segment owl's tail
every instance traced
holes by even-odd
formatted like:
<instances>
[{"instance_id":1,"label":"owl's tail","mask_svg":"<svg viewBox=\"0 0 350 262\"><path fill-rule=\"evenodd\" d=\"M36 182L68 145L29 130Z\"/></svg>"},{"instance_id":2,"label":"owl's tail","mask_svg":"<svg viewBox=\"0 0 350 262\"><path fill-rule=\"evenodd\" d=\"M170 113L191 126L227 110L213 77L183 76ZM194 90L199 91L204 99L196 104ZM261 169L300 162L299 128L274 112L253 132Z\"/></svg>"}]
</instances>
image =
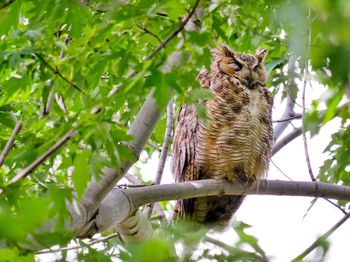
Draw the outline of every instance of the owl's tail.
<instances>
[{"instance_id":1,"label":"owl's tail","mask_svg":"<svg viewBox=\"0 0 350 262\"><path fill-rule=\"evenodd\" d=\"M223 230L229 226L230 226L230 222L234 214L238 209L241 205L245 197L244 195L234 196L218 196L204 197L189 199L180 200L176 202L173 218L175 220L180 217L183 218L193 220L201 224L203 224L211 228L213 227L217 230Z\"/></svg>"},{"instance_id":2,"label":"owl's tail","mask_svg":"<svg viewBox=\"0 0 350 262\"><path fill-rule=\"evenodd\" d=\"M218 230L223 230L227 228L227 227L231 225L231 221L233 216L241 205L246 196L242 195L235 196L230 195L228 196L219 196L207 197L207 200L206 200L208 208L203 223L209 226L214 227Z\"/></svg>"}]
</instances>

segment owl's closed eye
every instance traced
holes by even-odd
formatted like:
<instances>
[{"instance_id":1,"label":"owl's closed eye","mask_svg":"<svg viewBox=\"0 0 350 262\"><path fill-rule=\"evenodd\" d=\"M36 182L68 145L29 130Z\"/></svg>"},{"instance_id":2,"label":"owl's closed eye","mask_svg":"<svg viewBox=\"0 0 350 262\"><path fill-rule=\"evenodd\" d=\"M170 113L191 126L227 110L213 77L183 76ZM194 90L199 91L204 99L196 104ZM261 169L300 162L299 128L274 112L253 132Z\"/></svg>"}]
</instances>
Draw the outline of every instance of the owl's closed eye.
<instances>
[{"instance_id":1,"label":"owl's closed eye","mask_svg":"<svg viewBox=\"0 0 350 262\"><path fill-rule=\"evenodd\" d=\"M236 53L231 50L226 50L220 60L218 65L221 72L229 75L234 76L242 80L245 80L249 83L254 83L258 81L266 83L266 71L262 63L267 55L267 50L258 51L256 55L251 55Z\"/></svg>"}]
</instances>

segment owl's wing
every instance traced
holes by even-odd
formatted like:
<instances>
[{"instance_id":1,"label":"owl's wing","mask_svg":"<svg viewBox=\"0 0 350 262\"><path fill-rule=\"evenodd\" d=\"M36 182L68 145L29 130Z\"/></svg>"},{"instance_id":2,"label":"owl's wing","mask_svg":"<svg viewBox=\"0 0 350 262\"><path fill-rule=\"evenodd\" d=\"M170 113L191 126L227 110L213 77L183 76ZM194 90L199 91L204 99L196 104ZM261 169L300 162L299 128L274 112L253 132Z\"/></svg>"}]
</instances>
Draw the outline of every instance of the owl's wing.
<instances>
[{"instance_id":1,"label":"owl's wing","mask_svg":"<svg viewBox=\"0 0 350 262\"><path fill-rule=\"evenodd\" d=\"M180 110L178 118L174 137L173 146L173 156L172 161L171 170L174 176L176 182L181 182L197 180L199 178L198 173L198 169L195 162L196 148L198 141L197 134L199 126L199 119L195 107L192 105L183 105Z\"/></svg>"},{"instance_id":2,"label":"owl's wing","mask_svg":"<svg viewBox=\"0 0 350 262\"><path fill-rule=\"evenodd\" d=\"M197 134L199 127L199 119L195 107L191 105L183 105L180 110L176 127L173 144L173 155L171 167L171 170L174 176L176 182L183 182L197 180L199 179L199 170L195 160L198 138ZM173 217L175 220L179 217L192 217L195 209L194 203L194 199L185 199L176 201Z\"/></svg>"}]
</instances>

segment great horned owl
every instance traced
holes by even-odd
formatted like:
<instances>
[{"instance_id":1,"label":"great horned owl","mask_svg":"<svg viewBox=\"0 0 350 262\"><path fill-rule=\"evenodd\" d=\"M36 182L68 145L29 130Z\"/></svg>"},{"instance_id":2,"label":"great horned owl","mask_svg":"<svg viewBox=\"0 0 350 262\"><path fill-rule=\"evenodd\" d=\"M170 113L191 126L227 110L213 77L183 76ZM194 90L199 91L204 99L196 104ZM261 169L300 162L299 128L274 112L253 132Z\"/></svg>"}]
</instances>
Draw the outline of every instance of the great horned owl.
<instances>
[{"instance_id":1,"label":"great horned owl","mask_svg":"<svg viewBox=\"0 0 350 262\"><path fill-rule=\"evenodd\" d=\"M260 51L255 55L237 53L225 45L221 45L212 51L213 55L210 74L206 71L200 73L198 79L203 87L208 89L214 94L214 98L205 102L209 122L205 123L200 119L193 105L183 105L180 110L174 137L173 148L172 171L175 177L176 182L183 182L204 179L225 179L232 182L253 182L265 175L268 170L273 140L273 133L271 115L273 100L272 94L266 89L266 72L263 63L267 50ZM211 226L227 227L234 213L243 201L244 196L214 196L180 200L176 204L174 217L186 217L198 222Z\"/></svg>"}]
</instances>

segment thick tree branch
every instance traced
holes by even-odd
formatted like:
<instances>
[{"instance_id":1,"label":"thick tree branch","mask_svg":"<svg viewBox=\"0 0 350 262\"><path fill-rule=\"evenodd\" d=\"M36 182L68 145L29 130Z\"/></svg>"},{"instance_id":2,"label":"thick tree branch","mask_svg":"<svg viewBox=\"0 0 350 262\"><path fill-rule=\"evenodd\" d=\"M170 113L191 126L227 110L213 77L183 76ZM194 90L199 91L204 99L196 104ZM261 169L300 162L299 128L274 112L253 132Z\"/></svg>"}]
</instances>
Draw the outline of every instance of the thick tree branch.
<instances>
[{"instance_id":1,"label":"thick tree branch","mask_svg":"<svg viewBox=\"0 0 350 262\"><path fill-rule=\"evenodd\" d=\"M191 182L169 184L145 186L144 188L120 189L116 188L111 191L102 202L95 222L97 232L106 230L120 223L133 214L138 207L153 202L174 200L207 196L224 195L239 195L243 194L248 195L265 195L288 196L303 196L329 198L350 201L350 187L317 182L290 181L268 180L263 180L254 185L244 185L237 183L229 183L224 181L208 180L200 180Z\"/></svg>"},{"instance_id":2,"label":"thick tree branch","mask_svg":"<svg viewBox=\"0 0 350 262\"><path fill-rule=\"evenodd\" d=\"M2 165L6 157L11 150L15 140L15 136L19 133L22 127L23 121L23 119L21 119L21 120L17 122L15 127L12 132L2 152L1 151L0 160L0 166Z\"/></svg>"},{"instance_id":3,"label":"thick tree branch","mask_svg":"<svg viewBox=\"0 0 350 262\"><path fill-rule=\"evenodd\" d=\"M319 246L336 230L345 222L350 218L350 212L349 212L331 228L326 232L322 235L302 253L292 260L294 262L302 261L303 259L304 258L316 248Z\"/></svg>"},{"instance_id":4,"label":"thick tree branch","mask_svg":"<svg viewBox=\"0 0 350 262\"><path fill-rule=\"evenodd\" d=\"M128 134L134 137L134 140L127 145L131 149L135 156L135 161L137 160L146 142L150 136L160 116L160 112L153 97L154 92L152 91L147 98L130 128ZM123 176L133 163L131 161L127 161L121 164L118 170L113 169L109 169L105 171L101 180L97 182L95 181L91 181L81 201L82 204L86 210L89 219L96 211L99 204L106 195Z\"/></svg>"},{"instance_id":5,"label":"thick tree branch","mask_svg":"<svg viewBox=\"0 0 350 262\"><path fill-rule=\"evenodd\" d=\"M95 213L99 204L102 200L119 180L121 179L126 172L138 158L144 146L151 134L160 116L160 112L153 97L153 90L148 96L144 104L140 110L135 120L129 130L128 134L134 137L133 141L127 145L131 149L135 156L135 160L122 163L118 170L109 169L105 172L100 181L92 181L89 185L81 201L81 203L85 210L87 223L85 228L81 230L85 234L87 230L86 226L92 226L88 222ZM196 0L193 8L177 29L173 32L161 43L156 47L154 51L147 56L144 60L148 60L154 57L156 53L166 46L185 26L194 13L200 1Z\"/></svg>"}]
</instances>

